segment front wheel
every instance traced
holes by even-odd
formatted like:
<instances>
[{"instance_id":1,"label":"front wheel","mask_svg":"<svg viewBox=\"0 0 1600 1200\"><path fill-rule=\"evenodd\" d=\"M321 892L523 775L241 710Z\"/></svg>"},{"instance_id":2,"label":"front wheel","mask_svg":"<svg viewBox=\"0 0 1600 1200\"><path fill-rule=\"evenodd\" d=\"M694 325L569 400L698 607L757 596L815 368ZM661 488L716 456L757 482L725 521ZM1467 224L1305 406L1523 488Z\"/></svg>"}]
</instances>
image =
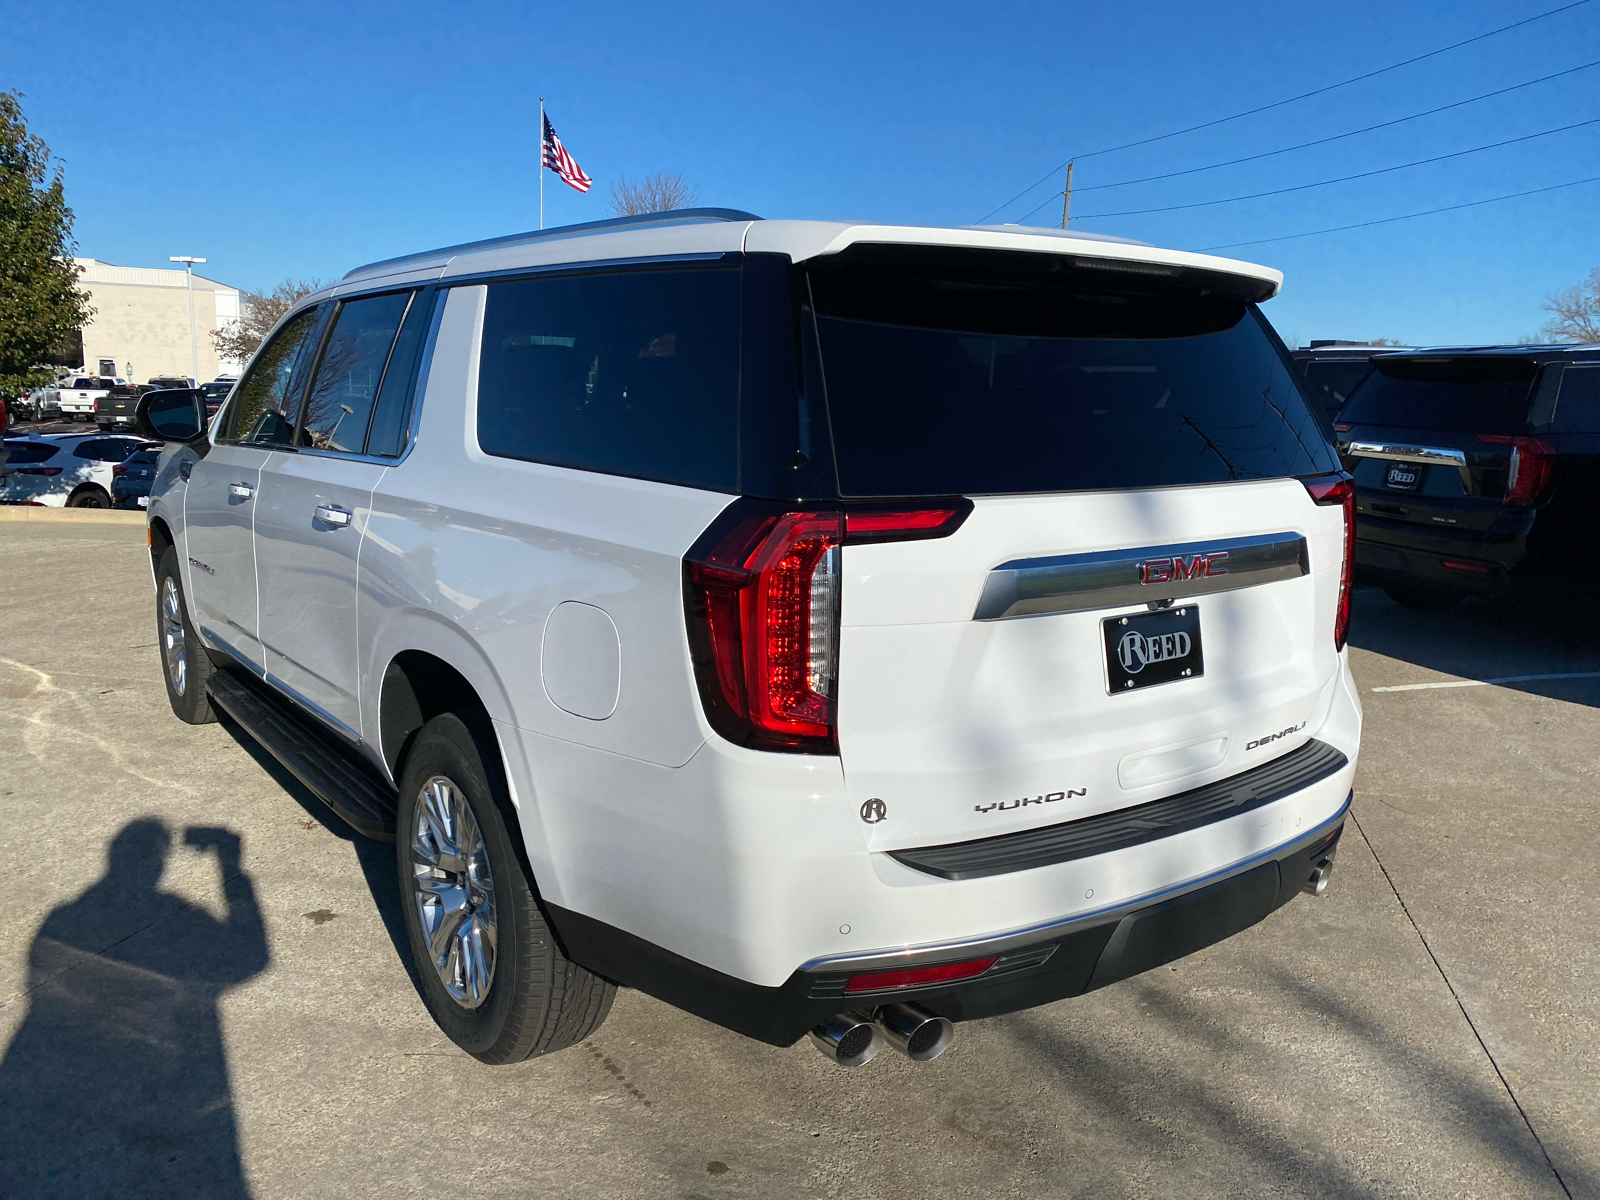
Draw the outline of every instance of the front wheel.
<instances>
[{"instance_id":1,"label":"front wheel","mask_svg":"<svg viewBox=\"0 0 1600 1200\"><path fill-rule=\"evenodd\" d=\"M102 489L97 486L92 485L83 488L71 496L68 501L68 507L79 508L107 509L112 506L110 498Z\"/></svg>"},{"instance_id":2,"label":"front wheel","mask_svg":"<svg viewBox=\"0 0 1600 1200\"><path fill-rule=\"evenodd\" d=\"M163 673L170 705L175 715L188 724L206 724L217 719L210 703L206 685L214 668L192 627L183 593L176 550L169 546L161 556L156 570L158 643L163 663Z\"/></svg>"},{"instance_id":3,"label":"front wheel","mask_svg":"<svg viewBox=\"0 0 1600 1200\"><path fill-rule=\"evenodd\" d=\"M401 776L395 838L406 928L427 1006L438 1025L460 1048L487 1064L509 1064L571 1046L589 1036L606 1019L616 986L565 958L546 922L516 850L506 816L509 806L492 746L483 745L459 716L445 713L428 722L417 735Z\"/></svg>"}]
</instances>

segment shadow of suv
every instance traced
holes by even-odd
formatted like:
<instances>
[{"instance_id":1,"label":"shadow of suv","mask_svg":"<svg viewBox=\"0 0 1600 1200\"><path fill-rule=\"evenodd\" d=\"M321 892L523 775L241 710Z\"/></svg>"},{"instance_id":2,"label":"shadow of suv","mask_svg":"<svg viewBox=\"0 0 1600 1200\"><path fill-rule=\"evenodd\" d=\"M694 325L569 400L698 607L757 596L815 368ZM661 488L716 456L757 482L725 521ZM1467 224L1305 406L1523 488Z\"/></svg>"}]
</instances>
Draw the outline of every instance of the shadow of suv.
<instances>
[{"instance_id":1,"label":"shadow of suv","mask_svg":"<svg viewBox=\"0 0 1600 1200\"><path fill-rule=\"evenodd\" d=\"M1579 594L1595 585L1593 499L1600 470L1600 346L1439 348L1374 356L1372 371L1353 392L1335 421L1339 452L1357 484L1357 577L1380 585L1399 603L1428 610L1449 607L1467 595L1545 600Z\"/></svg>"}]
</instances>

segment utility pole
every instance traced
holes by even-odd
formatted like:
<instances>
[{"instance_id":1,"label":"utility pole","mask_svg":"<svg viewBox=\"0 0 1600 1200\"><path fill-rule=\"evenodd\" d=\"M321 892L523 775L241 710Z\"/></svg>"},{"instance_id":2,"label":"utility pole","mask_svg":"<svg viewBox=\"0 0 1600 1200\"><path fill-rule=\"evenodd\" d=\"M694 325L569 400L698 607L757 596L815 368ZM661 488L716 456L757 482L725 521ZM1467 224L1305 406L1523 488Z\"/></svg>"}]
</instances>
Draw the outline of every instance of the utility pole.
<instances>
[{"instance_id":1,"label":"utility pole","mask_svg":"<svg viewBox=\"0 0 1600 1200\"><path fill-rule=\"evenodd\" d=\"M192 279L192 268L195 263L206 263L207 258L188 256L170 256L169 261L185 263L187 278L189 316L191 329L191 382L198 384L198 369L197 342Z\"/></svg>"},{"instance_id":2,"label":"utility pole","mask_svg":"<svg viewBox=\"0 0 1600 1200\"><path fill-rule=\"evenodd\" d=\"M1064 195L1063 212L1061 227L1064 231L1068 228L1073 169L1074 163L1069 161L1067 168L1066 182L1063 195Z\"/></svg>"}]
</instances>

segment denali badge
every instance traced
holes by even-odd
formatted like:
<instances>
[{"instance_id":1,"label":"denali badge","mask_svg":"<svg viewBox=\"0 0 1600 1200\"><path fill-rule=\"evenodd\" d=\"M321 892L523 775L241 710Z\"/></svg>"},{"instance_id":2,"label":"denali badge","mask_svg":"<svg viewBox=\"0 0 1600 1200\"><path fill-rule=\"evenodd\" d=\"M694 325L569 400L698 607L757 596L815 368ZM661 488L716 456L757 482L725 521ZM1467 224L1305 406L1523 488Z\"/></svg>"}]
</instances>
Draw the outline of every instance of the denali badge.
<instances>
[{"instance_id":1,"label":"denali badge","mask_svg":"<svg viewBox=\"0 0 1600 1200\"><path fill-rule=\"evenodd\" d=\"M1268 744L1305 729L1308 722L1303 721L1298 725L1276 732L1248 742L1245 748L1248 751Z\"/></svg>"},{"instance_id":2,"label":"denali badge","mask_svg":"<svg viewBox=\"0 0 1600 1200\"><path fill-rule=\"evenodd\" d=\"M1007 811L1028 805L1055 802L1070 797L1082 797L1087 795L1087 788L1060 791L1033 797L1026 797L1008 802L998 802L983 806L975 806L975 812L982 813L993 811Z\"/></svg>"},{"instance_id":3,"label":"denali badge","mask_svg":"<svg viewBox=\"0 0 1600 1200\"><path fill-rule=\"evenodd\" d=\"M879 798L870 798L860 807L860 817L865 823L874 824L883 821L887 816L887 807L884 801Z\"/></svg>"},{"instance_id":4,"label":"denali badge","mask_svg":"<svg viewBox=\"0 0 1600 1200\"><path fill-rule=\"evenodd\" d=\"M1211 576L1219 576L1229 574L1225 563L1229 556L1227 550L1207 553L1199 553L1186 557L1179 555L1141 561L1136 565L1141 584L1154 584L1174 582Z\"/></svg>"}]
</instances>

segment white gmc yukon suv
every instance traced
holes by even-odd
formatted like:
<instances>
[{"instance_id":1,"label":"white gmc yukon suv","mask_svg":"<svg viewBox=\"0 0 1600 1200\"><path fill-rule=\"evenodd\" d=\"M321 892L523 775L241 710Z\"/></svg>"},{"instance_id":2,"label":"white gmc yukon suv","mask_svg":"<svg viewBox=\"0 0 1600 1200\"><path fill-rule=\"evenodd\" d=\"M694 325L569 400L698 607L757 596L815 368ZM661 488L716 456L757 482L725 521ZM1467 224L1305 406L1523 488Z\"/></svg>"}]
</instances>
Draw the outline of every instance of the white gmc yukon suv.
<instances>
[{"instance_id":1,"label":"white gmc yukon suv","mask_svg":"<svg viewBox=\"0 0 1600 1200\"><path fill-rule=\"evenodd\" d=\"M233 718L362 835L394 840L409 935L431 1012L448 1036L485 1063L510 1063L584 1039L626 985L775 1046L810 1035L834 1061L857 1066L887 1043L920 1062L944 1050L957 1023L1073 997L1215 943L1326 884L1350 797L1362 716L1345 657L1353 494L1316 408L1258 306L1280 287L1278 272L1216 257L1020 227L941 229L759 219L729 210L690 210L468 244L367 266L297 305L267 340L208 430L197 392L154 392L141 403L142 428L169 441L148 507L159 626L171 707L186 722Z\"/></svg>"}]
</instances>

